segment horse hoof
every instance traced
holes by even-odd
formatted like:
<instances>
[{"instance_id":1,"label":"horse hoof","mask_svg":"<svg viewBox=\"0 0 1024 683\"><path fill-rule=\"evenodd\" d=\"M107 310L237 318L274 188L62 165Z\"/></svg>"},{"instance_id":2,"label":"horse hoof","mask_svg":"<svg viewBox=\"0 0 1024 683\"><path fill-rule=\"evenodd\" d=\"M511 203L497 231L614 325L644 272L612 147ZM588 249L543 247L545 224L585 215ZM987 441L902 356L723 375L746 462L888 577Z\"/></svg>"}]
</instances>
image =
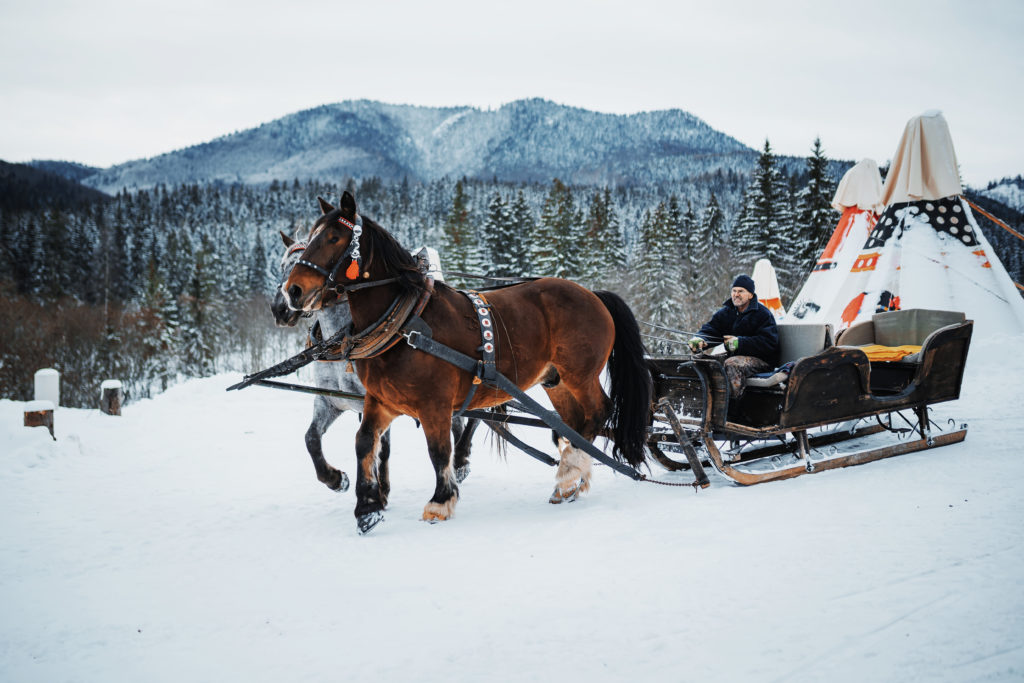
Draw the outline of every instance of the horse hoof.
<instances>
[{"instance_id":1,"label":"horse hoof","mask_svg":"<svg viewBox=\"0 0 1024 683\"><path fill-rule=\"evenodd\" d=\"M432 524L451 519L454 515L455 497L444 504L431 502L426 505L423 512L422 520Z\"/></svg>"},{"instance_id":2,"label":"horse hoof","mask_svg":"<svg viewBox=\"0 0 1024 683\"><path fill-rule=\"evenodd\" d=\"M375 511L359 516L357 519L357 524L360 534L363 535L367 534L372 530L380 523L384 520L384 514L380 511Z\"/></svg>"},{"instance_id":3,"label":"horse hoof","mask_svg":"<svg viewBox=\"0 0 1024 683\"><path fill-rule=\"evenodd\" d=\"M579 481L565 490L560 489L557 484L549 499L549 503L554 504L559 504L564 502L571 503L578 499L584 482L581 478Z\"/></svg>"},{"instance_id":4,"label":"horse hoof","mask_svg":"<svg viewBox=\"0 0 1024 683\"><path fill-rule=\"evenodd\" d=\"M332 482L330 481L325 482L329 489L336 492L342 492L347 491L350 485L350 481L348 475L342 471L337 471L337 481Z\"/></svg>"},{"instance_id":5,"label":"horse hoof","mask_svg":"<svg viewBox=\"0 0 1024 683\"><path fill-rule=\"evenodd\" d=\"M470 472L470 467L467 463L467 465L455 469L455 475L456 483L461 484L469 476Z\"/></svg>"}]
</instances>

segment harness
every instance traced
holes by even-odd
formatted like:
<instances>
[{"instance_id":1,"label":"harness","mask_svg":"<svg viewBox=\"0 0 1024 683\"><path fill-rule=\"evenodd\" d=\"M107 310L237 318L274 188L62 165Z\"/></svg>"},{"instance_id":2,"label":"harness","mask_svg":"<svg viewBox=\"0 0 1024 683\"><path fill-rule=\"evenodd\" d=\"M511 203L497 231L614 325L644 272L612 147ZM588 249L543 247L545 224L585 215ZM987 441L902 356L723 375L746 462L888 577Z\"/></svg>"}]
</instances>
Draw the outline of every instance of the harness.
<instances>
[{"instance_id":1,"label":"harness","mask_svg":"<svg viewBox=\"0 0 1024 683\"><path fill-rule=\"evenodd\" d=\"M318 346L326 344L329 348L327 356L319 359L327 361L360 360L374 358L388 351L402 339L407 328L426 326L419 317L434 292L434 281L429 276L426 280L426 288L418 295L414 292L398 296L379 319L361 332L349 334L349 330L342 330L339 334L345 335L339 339L337 334L325 343L317 325L311 331L311 341L314 336L319 336ZM385 281L374 281L373 285L381 284Z\"/></svg>"},{"instance_id":2,"label":"harness","mask_svg":"<svg viewBox=\"0 0 1024 683\"><path fill-rule=\"evenodd\" d=\"M495 353L495 336L489 304L483 295L473 290L468 290L461 292L468 297L473 305L478 318L482 342L478 350L482 355L482 360L477 362L471 387L460 409L456 414L460 416L466 411L481 383L486 383L491 386L495 386L498 374L496 366Z\"/></svg>"},{"instance_id":3,"label":"harness","mask_svg":"<svg viewBox=\"0 0 1024 683\"><path fill-rule=\"evenodd\" d=\"M329 271L325 268L305 259L299 259L295 265L301 265L311 269L321 275L325 276L326 280L324 287L329 289L337 287L337 273L346 260L352 259L345 271L345 277L350 281L358 279L361 268L361 256L359 243L363 224L361 216L357 214L354 223L340 216L336 220L352 230L352 237L348 246L333 268Z\"/></svg>"}]
</instances>

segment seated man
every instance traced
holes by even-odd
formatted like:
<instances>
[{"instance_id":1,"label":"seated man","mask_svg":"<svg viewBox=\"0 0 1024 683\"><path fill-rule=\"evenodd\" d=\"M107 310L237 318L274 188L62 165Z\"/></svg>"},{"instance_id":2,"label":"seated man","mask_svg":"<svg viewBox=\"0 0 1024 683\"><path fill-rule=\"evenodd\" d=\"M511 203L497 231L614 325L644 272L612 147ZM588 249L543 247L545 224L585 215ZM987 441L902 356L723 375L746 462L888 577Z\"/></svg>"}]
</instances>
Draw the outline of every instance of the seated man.
<instances>
[{"instance_id":1,"label":"seated man","mask_svg":"<svg viewBox=\"0 0 1024 683\"><path fill-rule=\"evenodd\" d=\"M753 279L746 275L738 275L732 284L731 297L713 316L688 343L691 351L696 352L707 347L709 342L723 342L729 357L723 362L730 385L730 394L734 401L740 399L744 391L746 378L758 373L769 371L779 363L779 337L774 316L766 307L757 301Z\"/></svg>"}]
</instances>

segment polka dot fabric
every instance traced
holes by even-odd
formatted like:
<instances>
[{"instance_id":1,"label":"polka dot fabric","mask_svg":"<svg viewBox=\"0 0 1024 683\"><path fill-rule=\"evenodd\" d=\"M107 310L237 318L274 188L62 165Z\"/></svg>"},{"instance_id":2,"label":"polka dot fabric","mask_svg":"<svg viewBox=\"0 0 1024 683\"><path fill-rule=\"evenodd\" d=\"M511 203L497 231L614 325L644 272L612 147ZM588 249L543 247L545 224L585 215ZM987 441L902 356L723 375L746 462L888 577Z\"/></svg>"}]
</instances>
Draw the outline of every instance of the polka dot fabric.
<instances>
[{"instance_id":1,"label":"polka dot fabric","mask_svg":"<svg viewBox=\"0 0 1024 683\"><path fill-rule=\"evenodd\" d=\"M927 223L938 232L944 233L968 246L975 246L979 244L973 228L958 197L948 197L937 200L927 200L891 205L887 208L870 234L863 249L872 249L882 247L894 234L899 238L909 223Z\"/></svg>"}]
</instances>

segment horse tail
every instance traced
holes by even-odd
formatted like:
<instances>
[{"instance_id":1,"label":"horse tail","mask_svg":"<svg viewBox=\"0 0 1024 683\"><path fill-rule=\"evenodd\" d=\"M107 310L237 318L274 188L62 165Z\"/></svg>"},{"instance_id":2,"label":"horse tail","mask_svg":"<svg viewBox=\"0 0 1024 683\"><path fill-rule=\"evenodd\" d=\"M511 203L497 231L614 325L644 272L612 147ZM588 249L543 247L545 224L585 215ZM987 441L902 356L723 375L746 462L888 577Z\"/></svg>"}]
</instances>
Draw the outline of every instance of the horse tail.
<instances>
[{"instance_id":1,"label":"horse tail","mask_svg":"<svg viewBox=\"0 0 1024 683\"><path fill-rule=\"evenodd\" d=\"M612 409L609 419L614 445L613 456L634 466L644 463L646 459L646 432L649 422L653 382L647 362L638 323L626 302L616 294L606 291L595 292L612 316L615 328L614 345L608 361L608 373L610 378Z\"/></svg>"}]
</instances>

